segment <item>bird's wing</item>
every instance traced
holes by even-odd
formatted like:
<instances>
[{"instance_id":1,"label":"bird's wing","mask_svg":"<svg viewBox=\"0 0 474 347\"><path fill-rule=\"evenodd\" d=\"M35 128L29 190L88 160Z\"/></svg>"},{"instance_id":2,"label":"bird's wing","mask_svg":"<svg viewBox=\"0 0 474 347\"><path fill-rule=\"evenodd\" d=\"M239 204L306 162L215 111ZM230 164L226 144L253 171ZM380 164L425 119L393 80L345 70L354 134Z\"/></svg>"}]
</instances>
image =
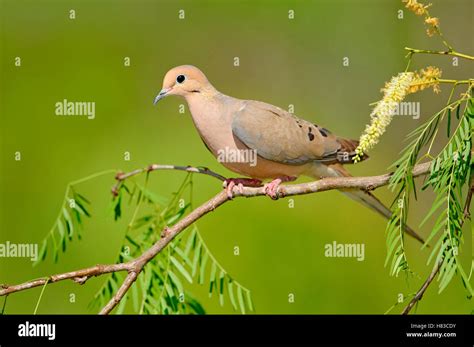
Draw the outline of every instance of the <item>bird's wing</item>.
<instances>
[{"instance_id":1,"label":"bird's wing","mask_svg":"<svg viewBox=\"0 0 474 347\"><path fill-rule=\"evenodd\" d=\"M356 145L354 141L341 139L334 135L326 129L299 118L275 106L257 101L246 101L233 115L232 129L234 136L250 148L256 150L258 155L266 159L277 162L296 165L314 161L329 162L341 162L341 151L355 150Z\"/></svg>"}]
</instances>

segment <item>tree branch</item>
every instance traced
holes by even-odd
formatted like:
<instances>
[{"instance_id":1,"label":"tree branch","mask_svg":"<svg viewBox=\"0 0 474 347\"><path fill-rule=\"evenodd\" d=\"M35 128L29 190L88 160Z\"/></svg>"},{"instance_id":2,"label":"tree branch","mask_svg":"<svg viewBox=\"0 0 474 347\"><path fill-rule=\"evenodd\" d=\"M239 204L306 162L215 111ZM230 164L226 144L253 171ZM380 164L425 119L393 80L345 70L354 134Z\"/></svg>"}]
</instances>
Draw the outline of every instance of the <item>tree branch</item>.
<instances>
[{"instance_id":1,"label":"tree branch","mask_svg":"<svg viewBox=\"0 0 474 347\"><path fill-rule=\"evenodd\" d=\"M196 221L226 202L230 200L224 189L212 198L195 209L171 227L165 227L161 234L161 238L150 248L137 258L129 262L105 265L99 265L79 270L54 275L48 278L37 279L16 285L0 285L0 297L13 293L44 285L47 281L53 283L69 279L73 280L79 284L83 284L91 277L119 271L127 271L128 275L115 295L99 313L108 315L124 296L145 266L159 253L180 233ZM292 185L280 186L278 193L278 197L307 194L336 189L361 189L369 191L387 185L392 173L377 176L324 178L318 181ZM143 172L164 169L174 169L205 174L225 181L224 177L207 169L179 166L153 165L146 169L141 169L126 173L121 173L116 176L119 183L128 178ZM241 193L236 186L233 191L234 197L252 197L265 195L264 187L244 187ZM430 163L425 163L414 166L413 175L415 177L427 174L430 168Z\"/></svg>"}]
</instances>

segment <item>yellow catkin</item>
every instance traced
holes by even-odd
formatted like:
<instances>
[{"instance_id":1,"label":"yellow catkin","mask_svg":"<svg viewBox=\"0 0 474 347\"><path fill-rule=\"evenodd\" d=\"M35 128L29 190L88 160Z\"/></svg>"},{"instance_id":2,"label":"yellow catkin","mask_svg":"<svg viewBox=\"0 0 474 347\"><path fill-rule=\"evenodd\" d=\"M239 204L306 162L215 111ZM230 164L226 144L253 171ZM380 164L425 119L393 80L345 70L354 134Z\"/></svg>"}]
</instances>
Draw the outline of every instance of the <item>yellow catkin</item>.
<instances>
[{"instance_id":1,"label":"yellow catkin","mask_svg":"<svg viewBox=\"0 0 474 347\"><path fill-rule=\"evenodd\" d=\"M438 80L441 76L442 72L439 68L431 66L426 67L428 68L422 69L419 72L415 72L413 80L411 85L407 93L415 93L422 90L432 87L435 93L440 93L439 81Z\"/></svg>"},{"instance_id":2,"label":"yellow catkin","mask_svg":"<svg viewBox=\"0 0 474 347\"><path fill-rule=\"evenodd\" d=\"M359 144L355 151L356 154L353 159L355 163L361 160L363 154L375 146L391 121L398 105L406 96L414 78L414 72L403 72L405 73L400 73L389 81L382 90L384 94L383 98L375 106L370 116L371 118L371 123L367 125L365 131L360 137Z\"/></svg>"},{"instance_id":3,"label":"yellow catkin","mask_svg":"<svg viewBox=\"0 0 474 347\"><path fill-rule=\"evenodd\" d=\"M425 18L424 23L429 26L426 30L427 35L431 37L432 36L437 33L439 33L439 19L436 17L431 17L427 10L432 4L425 5L420 3L416 0L402 0L403 3L405 3L405 7L419 16L424 16Z\"/></svg>"},{"instance_id":4,"label":"yellow catkin","mask_svg":"<svg viewBox=\"0 0 474 347\"><path fill-rule=\"evenodd\" d=\"M402 0L403 3L406 3L405 7L419 16L427 15L427 8L431 6L431 4L425 5L421 3L420 3L416 0Z\"/></svg>"}]
</instances>

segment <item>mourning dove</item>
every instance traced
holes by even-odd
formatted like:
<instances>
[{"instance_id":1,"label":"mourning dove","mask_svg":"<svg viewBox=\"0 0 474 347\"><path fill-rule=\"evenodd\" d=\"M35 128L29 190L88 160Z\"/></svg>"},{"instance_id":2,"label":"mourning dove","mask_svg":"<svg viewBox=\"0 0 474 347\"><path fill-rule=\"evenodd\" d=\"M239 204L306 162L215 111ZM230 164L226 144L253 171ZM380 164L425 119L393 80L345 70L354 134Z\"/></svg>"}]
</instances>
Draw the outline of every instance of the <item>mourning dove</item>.
<instances>
[{"instance_id":1,"label":"mourning dove","mask_svg":"<svg viewBox=\"0 0 474 347\"><path fill-rule=\"evenodd\" d=\"M236 184L239 190L244 186L260 186L262 180L272 180L264 185L266 194L273 198L278 198L278 187L282 182L291 181L302 175L315 178L352 176L344 169L343 164L351 164L358 141L338 137L326 129L296 116L278 107L262 102L250 100L243 100L222 94L212 86L202 71L190 64L172 68L164 77L162 89L154 100L154 104L166 96L176 95L184 98L188 104L194 124L205 145L214 156L222 159L222 153L235 154L256 153L256 162L235 160L246 156L231 155L226 158L234 160L220 160L223 165L230 170L248 178L228 179L226 190L232 199L232 191ZM371 193L356 189L341 191L346 195L372 209L386 218L391 218L391 211ZM405 226L406 232L423 243L423 241L411 228Z\"/></svg>"}]
</instances>

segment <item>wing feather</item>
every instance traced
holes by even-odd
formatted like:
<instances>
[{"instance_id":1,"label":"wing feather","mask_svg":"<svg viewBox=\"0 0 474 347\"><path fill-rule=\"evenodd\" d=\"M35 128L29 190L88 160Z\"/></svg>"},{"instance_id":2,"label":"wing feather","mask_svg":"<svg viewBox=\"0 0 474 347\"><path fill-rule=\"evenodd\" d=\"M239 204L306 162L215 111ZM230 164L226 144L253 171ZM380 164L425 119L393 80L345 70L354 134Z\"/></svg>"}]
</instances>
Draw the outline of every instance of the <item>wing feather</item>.
<instances>
[{"instance_id":1,"label":"wing feather","mask_svg":"<svg viewBox=\"0 0 474 347\"><path fill-rule=\"evenodd\" d=\"M233 134L248 147L257 151L258 155L266 159L282 163L298 165L313 161L330 162L339 162L338 157L342 146L337 137L332 134L326 129L299 118L286 111L272 105L256 101L246 101L242 107L234 114L232 126Z\"/></svg>"}]
</instances>

